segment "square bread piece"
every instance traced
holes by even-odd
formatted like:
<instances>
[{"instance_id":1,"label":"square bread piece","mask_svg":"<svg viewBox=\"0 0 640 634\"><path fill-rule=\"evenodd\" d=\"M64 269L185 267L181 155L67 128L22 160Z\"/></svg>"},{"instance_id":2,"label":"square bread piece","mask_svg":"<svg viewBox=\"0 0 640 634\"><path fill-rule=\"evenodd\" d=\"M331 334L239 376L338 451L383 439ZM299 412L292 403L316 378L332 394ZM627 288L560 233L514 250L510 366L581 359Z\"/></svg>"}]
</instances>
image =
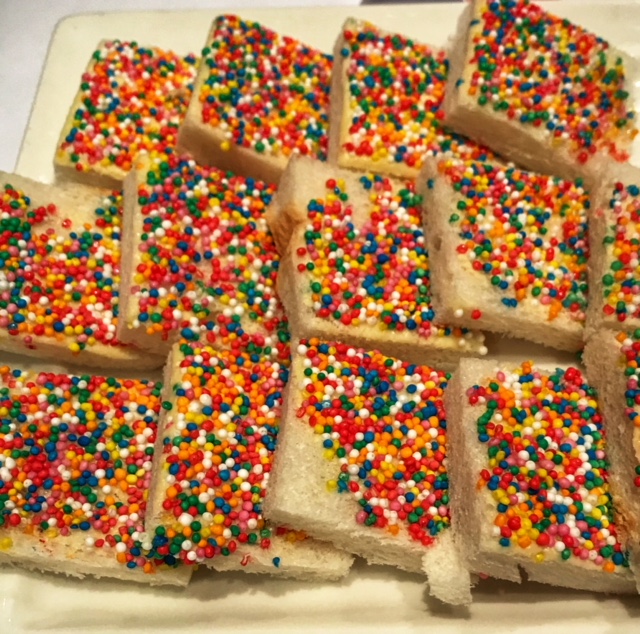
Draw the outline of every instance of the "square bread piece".
<instances>
[{"instance_id":1,"label":"square bread piece","mask_svg":"<svg viewBox=\"0 0 640 634\"><path fill-rule=\"evenodd\" d=\"M590 337L585 348L584 358L589 379L597 389L605 422L607 435L607 452L611 463L610 472L611 486L614 492L617 514L624 519L624 531L637 586L640 593L640 382L640 331L618 332L604 329Z\"/></svg>"},{"instance_id":2,"label":"square bread piece","mask_svg":"<svg viewBox=\"0 0 640 634\"><path fill-rule=\"evenodd\" d=\"M635 593L636 589L623 542L624 527L619 525L615 512L618 502L609 489L609 471L603 423L594 389L587 384L581 372L575 368L547 371L529 362L510 368L503 367L498 361L464 359L454 374L445 396L449 438L449 467L454 535L472 572L520 583L523 570L529 580L559 586L600 592Z\"/></svg>"},{"instance_id":3,"label":"square bread piece","mask_svg":"<svg viewBox=\"0 0 640 634\"><path fill-rule=\"evenodd\" d=\"M140 369L160 367L164 360L120 341L116 337L119 303L122 193L71 184L64 186L46 185L17 175L0 172L0 350L78 365L98 367L103 369L127 366Z\"/></svg>"},{"instance_id":4,"label":"square bread piece","mask_svg":"<svg viewBox=\"0 0 640 634\"><path fill-rule=\"evenodd\" d=\"M124 243L121 310L122 318L118 334L124 341L133 342L146 349L166 354L177 337L196 338L221 316L231 325L235 323L247 332L273 332L282 312L275 290L279 256L265 218L265 211L273 196L275 187L253 179L235 176L215 168L197 166L193 159L172 155L165 160L142 158L125 183L125 201L124 232L129 238Z\"/></svg>"},{"instance_id":5,"label":"square bread piece","mask_svg":"<svg viewBox=\"0 0 640 634\"><path fill-rule=\"evenodd\" d=\"M60 135L55 160L56 178L102 187L120 188L138 153L148 153L152 156L161 156L175 148L179 126L185 116L196 74L197 58L191 54L184 56L155 47L146 47L134 42L115 40L102 40L92 55Z\"/></svg>"},{"instance_id":6,"label":"square bread piece","mask_svg":"<svg viewBox=\"0 0 640 634\"><path fill-rule=\"evenodd\" d=\"M342 341L418 363L431 363L440 367L444 364L454 365L460 355L486 355L483 335L435 321L430 296L430 266L423 235L419 197L410 181L405 183L381 176L363 175L301 157L291 160L267 214L267 219L282 258L278 279L278 288L291 328L293 338L319 337L332 341Z\"/></svg>"},{"instance_id":7,"label":"square bread piece","mask_svg":"<svg viewBox=\"0 0 640 634\"><path fill-rule=\"evenodd\" d=\"M463 605L471 601L469 572L461 565L451 534L450 523L447 460L448 442L442 397L449 375L426 366L419 366L347 345L311 339L294 345L290 379L285 395L282 424L265 509L266 516L281 524L299 527L312 535L365 558L371 563L390 565L427 575L431 594L444 602Z\"/></svg>"},{"instance_id":8,"label":"square bread piece","mask_svg":"<svg viewBox=\"0 0 640 634\"><path fill-rule=\"evenodd\" d=\"M202 564L220 571L233 570L271 574L304 580L336 580L346 575L352 563L352 556L294 530L281 529L264 519L262 508L265 496L269 494L269 480L280 423L282 395L288 377L290 353L288 344L256 336L250 341L241 343L223 339L218 343L229 345L224 350L192 342L176 343L171 352L165 373L164 408L157 445L158 465L149 500L148 525L160 552L172 553L185 564Z\"/></svg>"},{"instance_id":9,"label":"square bread piece","mask_svg":"<svg viewBox=\"0 0 640 634\"><path fill-rule=\"evenodd\" d=\"M592 205L589 221L590 240L592 247L589 262L589 300L586 327L589 336L603 327L627 331L640 327L640 169L629 165L621 165L609 163L604 164L593 176Z\"/></svg>"},{"instance_id":10,"label":"square bread piece","mask_svg":"<svg viewBox=\"0 0 640 634\"><path fill-rule=\"evenodd\" d=\"M334 49L334 65L332 77L328 161L340 166L410 179L417 177L425 156L439 155L445 152L455 156L485 160L495 157L491 151L447 129L443 123L443 103L448 70L448 61L446 51L379 28L371 23L349 18L343 26Z\"/></svg>"},{"instance_id":11,"label":"square bread piece","mask_svg":"<svg viewBox=\"0 0 640 634\"><path fill-rule=\"evenodd\" d=\"M178 139L180 151L190 153L201 165L213 165L237 174L277 183L290 157L296 153L322 160L326 159L330 79L332 63L330 56L285 35L281 35L258 23L230 15L221 15L214 20L206 42L191 102Z\"/></svg>"},{"instance_id":12,"label":"square bread piece","mask_svg":"<svg viewBox=\"0 0 640 634\"><path fill-rule=\"evenodd\" d=\"M145 528L146 498L151 477L153 450L161 405L161 385L150 381L126 380L85 375L80 376L42 372L28 372L3 366L0 370L0 564L58 573L81 578L88 575L154 584L187 585L192 571L186 567L175 567L175 558L157 553Z\"/></svg>"},{"instance_id":13,"label":"square bread piece","mask_svg":"<svg viewBox=\"0 0 640 634\"><path fill-rule=\"evenodd\" d=\"M554 16L539 6L524 0L473 0L462 14L450 58L451 62L444 107L446 123L458 132L486 145L499 154L525 168L570 179L584 174L585 168L596 155L604 153L619 161L628 160L632 140L636 134L632 94L633 84L629 77L631 61L601 38L567 20Z\"/></svg>"},{"instance_id":14,"label":"square bread piece","mask_svg":"<svg viewBox=\"0 0 640 634\"><path fill-rule=\"evenodd\" d=\"M526 339L561 350L577 351L582 348L587 295L588 219L589 197L580 183L485 163L427 159L418 181L417 189L423 196L423 217L427 247L430 256L433 303L437 318L443 322L471 328L479 328Z\"/></svg>"}]
</instances>

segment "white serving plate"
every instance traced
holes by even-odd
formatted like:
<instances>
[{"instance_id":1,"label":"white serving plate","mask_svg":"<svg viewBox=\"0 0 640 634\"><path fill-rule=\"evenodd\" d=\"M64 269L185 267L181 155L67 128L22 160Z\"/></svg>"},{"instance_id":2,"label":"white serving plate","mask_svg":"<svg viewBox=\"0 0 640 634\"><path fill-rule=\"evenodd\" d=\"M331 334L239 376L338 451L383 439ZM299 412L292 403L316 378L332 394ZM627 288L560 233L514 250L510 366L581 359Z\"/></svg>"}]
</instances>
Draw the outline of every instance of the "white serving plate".
<instances>
[{"instance_id":1,"label":"white serving plate","mask_svg":"<svg viewBox=\"0 0 640 634\"><path fill-rule=\"evenodd\" d=\"M249 574L197 572L187 590L149 588L132 583L88 579L84 581L7 569L0 570L0 634L57 633L107 634L129 632L180 632L185 634L215 631L279 633L284 632L381 632L397 634L413 632L495 634L557 634L576 630L583 634L628 634L640 632L640 597L619 598L565 590L534 584L518 585L491 581L481 582L474 592L474 604L468 609L455 609L430 600L424 586L424 577L358 562L346 580L336 584L308 584ZM183 53L200 51L210 23L219 11L180 11L81 15L62 21L54 34L16 169L18 173L46 182L53 182L53 158L58 136L87 61L100 38L134 39L146 45L156 44ZM453 32L462 4L428 4L290 9L243 9L239 14L330 52L341 24L347 16L363 17L389 30L401 32L426 42L444 45ZM591 4L577 1L548 3L554 11L598 32L624 51L640 58L640 5L633 2ZM521 361L527 357L553 366L577 362L574 357L515 340L491 340L489 349L506 361ZM2 354L2 361L30 368L61 370L60 366ZM639 165L640 151L633 153Z\"/></svg>"}]
</instances>

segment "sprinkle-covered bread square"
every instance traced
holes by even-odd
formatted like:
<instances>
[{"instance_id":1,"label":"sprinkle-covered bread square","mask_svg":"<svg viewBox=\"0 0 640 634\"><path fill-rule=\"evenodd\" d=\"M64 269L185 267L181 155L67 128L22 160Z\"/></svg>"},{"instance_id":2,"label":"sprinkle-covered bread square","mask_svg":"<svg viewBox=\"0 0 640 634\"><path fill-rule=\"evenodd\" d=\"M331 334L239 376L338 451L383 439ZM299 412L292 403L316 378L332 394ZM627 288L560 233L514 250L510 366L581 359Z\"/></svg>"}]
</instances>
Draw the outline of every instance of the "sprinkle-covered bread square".
<instances>
[{"instance_id":1,"label":"sprinkle-covered bread square","mask_svg":"<svg viewBox=\"0 0 640 634\"><path fill-rule=\"evenodd\" d=\"M582 348L587 297L587 263L589 255L588 224L589 197L581 183L486 163L448 159L428 159L418 181L418 189L423 195L423 215L426 243L430 255L433 302L437 318L447 323L484 329L537 342L560 350L577 351Z\"/></svg>"},{"instance_id":2,"label":"sprinkle-covered bread square","mask_svg":"<svg viewBox=\"0 0 640 634\"><path fill-rule=\"evenodd\" d=\"M447 153L460 157L486 160L494 156L491 151L453 132L443 125L443 104L448 71L447 52L396 33L388 32L368 22L348 18L334 47L334 66L331 89L331 120L328 155L330 162L341 166L406 178L416 178L425 157Z\"/></svg>"},{"instance_id":3,"label":"sprinkle-covered bread square","mask_svg":"<svg viewBox=\"0 0 640 634\"><path fill-rule=\"evenodd\" d=\"M449 375L426 366L415 365L372 351L366 351L346 344L327 342L312 337L293 346L290 382L285 398L283 421L266 508L267 515L285 524L296 525L319 538L328 540L374 563L381 563L428 575L431 593L444 601L461 604L470 601L468 573L459 565L451 537L447 462L448 440L443 398Z\"/></svg>"},{"instance_id":4,"label":"sprinkle-covered bread square","mask_svg":"<svg viewBox=\"0 0 640 634\"><path fill-rule=\"evenodd\" d=\"M125 184L125 231L129 237L123 254L122 315L119 336L151 350L166 352L177 338L197 339L223 317L227 325L251 332L273 333L282 319L282 309L276 294L276 279L279 263L279 256L265 219L265 211L275 192L275 187L254 179L241 177L213 168L197 166L192 159L173 155L164 160L142 159Z\"/></svg>"},{"instance_id":5,"label":"sprinkle-covered bread square","mask_svg":"<svg viewBox=\"0 0 640 634\"><path fill-rule=\"evenodd\" d=\"M121 367L123 363L135 368L160 367L163 360L119 341L116 335L119 307L122 200L121 193L75 185L71 187L46 185L12 174L0 173L0 350L77 364L105 368Z\"/></svg>"},{"instance_id":6,"label":"sprinkle-covered bread square","mask_svg":"<svg viewBox=\"0 0 640 634\"><path fill-rule=\"evenodd\" d=\"M186 585L191 574L188 569L173 569L177 560L170 554L160 554L154 546L152 536L145 527L145 516L161 400L161 384L150 381L128 380L85 375L68 375L45 372L33 373L2 366L0 370L0 563L56 572L79 577L91 575L158 584Z\"/></svg>"},{"instance_id":7,"label":"sprinkle-covered bread square","mask_svg":"<svg viewBox=\"0 0 640 634\"><path fill-rule=\"evenodd\" d=\"M436 321L431 303L430 266L422 228L420 198L411 182L403 182L379 175L361 175L301 157L291 161L268 213L268 221L282 257L278 280L279 293L285 307L294 338L317 336L330 340L344 341L370 349L377 349L415 362L452 363L463 354L486 354L482 335Z\"/></svg>"},{"instance_id":8,"label":"sprinkle-covered bread square","mask_svg":"<svg viewBox=\"0 0 640 634\"><path fill-rule=\"evenodd\" d=\"M177 143L178 129L186 113L196 73L197 58L191 54L184 56L155 47L146 47L132 41L104 40L96 48L81 79L79 88L61 133L55 158L56 176L60 179L107 187L119 187L140 153L146 153L153 157L162 156L173 151Z\"/></svg>"},{"instance_id":9,"label":"sprinkle-covered bread square","mask_svg":"<svg viewBox=\"0 0 640 634\"><path fill-rule=\"evenodd\" d=\"M242 19L232 15L221 15L214 20L205 46L192 100L179 136L180 150L190 153L200 164L211 165L276 184L291 155L300 154L320 160L326 159L330 79L332 60L330 56L295 39L278 33L257 22Z\"/></svg>"},{"instance_id":10,"label":"sprinkle-covered bread square","mask_svg":"<svg viewBox=\"0 0 640 634\"><path fill-rule=\"evenodd\" d=\"M631 143L637 133L628 64L621 52L597 35L526 0L474 0L461 16L456 44L451 54L451 67L445 102L445 121L455 130L485 144L501 155L528 169L570 178L585 174L585 169L596 155L607 154L617 161L628 160Z\"/></svg>"},{"instance_id":11,"label":"sprinkle-covered bread square","mask_svg":"<svg viewBox=\"0 0 640 634\"><path fill-rule=\"evenodd\" d=\"M187 341L175 344L168 363L160 434L162 450L150 500L149 525L160 552L173 554L186 564L202 564L223 570L231 568L294 577L334 579L347 574L352 558L293 530L280 529L264 520L262 508L268 486L280 424L282 397L288 378L290 353L288 344L257 336L243 341L229 342L226 350Z\"/></svg>"},{"instance_id":12,"label":"sprinkle-covered bread square","mask_svg":"<svg viewBox=\"0 0 640 634\"><path fill-rule=\"evenodd\" d=\"M451 488L451 510L458 536L470 571L520 582L520 568L526 572L529 580L561 586L603 592L636 592L624 540L626 529L609 484L610 469L606 430L595 390L577 368L546 370L529 361L513 367L505 367L494 361L463 360L448 389L445 399L450 440L449 465Z\"/></svg>"}]
</instances>

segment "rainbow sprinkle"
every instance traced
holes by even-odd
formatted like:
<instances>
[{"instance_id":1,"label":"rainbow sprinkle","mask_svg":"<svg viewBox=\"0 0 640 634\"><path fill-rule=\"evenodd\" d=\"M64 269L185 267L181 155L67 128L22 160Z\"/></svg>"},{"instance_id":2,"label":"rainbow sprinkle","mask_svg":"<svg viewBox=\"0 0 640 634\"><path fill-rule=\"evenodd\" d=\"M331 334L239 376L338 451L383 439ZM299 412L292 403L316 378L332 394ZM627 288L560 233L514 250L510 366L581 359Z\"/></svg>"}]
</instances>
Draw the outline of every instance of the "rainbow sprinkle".
<instances>
[{"instance_id":1,"label":"rainbow sprinkle","mask_svg":"<svg viewBox=\"0 0 640 634\"><path fill-rule=\"evenodd\" d=\"M475 143L447 130L443 125L442 107L448 71L447 53L397 34L388 33L367 22L349 20L343 31L343 45L340 54L343 59L346 91L343 118L348 121L347 133L341 140L339 164L350 165L365 165L370 169L388 170L401 175L416 175L426 156L448 152L461 157L485 160L493 156L491 152ZM392 169L397 165L404 169Z\"/></svg>"},{"instance_id":2,"label":"rainbow sprinkle","mask_svg":"<svg viewBox=\"0 0 640 634\"><path fill-rule=\"evenodd\" d=\"M275 291L275 284L279 261L277 251L264 217L264 212L275 191L274 187L253 179L240 177L216 169L196 166L196 162L175 156L146 164L139 174L137 213L142 216L142 227L134 258L132 292L138 299L137 314L128 316L132 328L144 327L147 333L167 339L177 333L188 339L195 339L220 314L249 331L273 331L273 322L283 317Z\"/></svg>"},{"instance_id":3,"label":"rainbow sprinkle","mask_svg":"<svg viewBox=\"0 0 640 634\"><path fill-rule=\"evenodd\" d=\"M613 315L621 323L627 320L640 317L640 189L636 184L625 185L621 182L616 182L605 204L611 216L607 218L606 233L603 243L606 253L606 270L602 278L604 299L603 314L608 317Z\"/></svg>"},{"instance_id":4,"label":"rainbow sprinkle","mask_svg":"<svg viewBox=\"0 0 640 634\"><path fill-rule=\"evenodd\" d=\"M196 74L196 58L192 55L182 56L156 48L145 48L136 43L113 40L102 42L92 56L91 62L83 75L75 104L76 110L63 133L56 158L58 165L72 165L79 173L92 172L107 173L120 180L130 171L137 154L144 152L149 153L151 157L162 156L173 151L177 138L177 132L186 112Z\"/></svg>"},{"instance_id":5,"label":"rainbow sprinkle","mask_svg":"<svg viewBox=\"0 0 640 634\"><path fill-rule=\"evenodd\" d=\"M477 420L478 441L486 447L486 466L478 475L478 487L487 490L495 506L494 537L504 549L516 548L528 552L538 563L548 559L589 561L606 572L613 572L621 566L628 567L626 555L619 541L608 483L608 463L605 451L606 441L594 389L587 385L580 371L574 368L546 373L525 362L513 372L501 371L481 385L475 385L467 391L468 404L484 410Z\"/></svg>"},{"instance_id":6,"label":"rainbow sprinkle","mask_svg":"<svg viewBox=\"0 0 640 634\"><path fill-rule=\"evenodd\" d=\"M565 147L584 165L597 151L605 151L619 161L628 160L628 147L637 132L634 126L634 114L626 82L623 60L604 40L526 0L485 0L477 3L476 15L480 18L471 22L469 53L469 82L464 89L479 107L490 109L512 121L546 134L556 147Z\"/></svg>"},{"instance_id":7,"label":"rainbow sprinkle","mask_svg":"<svg viewBox=\"0 0 640 634\"><path fill-rule=\"evenodd\" d=\"M457 200L456 209L449 217L449 223L458 232L457 254L468 261L473 270L488 277L493 287L502 295L499 303L508 308L516 308L524 303L536 303L548 307L548 319L553 320L562 314L579 323L584 323L587 300L587 263L589 253L587 215L589 200L580 180L574 182L484 163L443 160L438 165L438 172L452 189ZM481 319L483 306L478 306L470 315L475 319ZM429 181L427 185L431 189L435 182Z\"/></svg>"},{"instance_id":8,"label":"rainbow sprinkle","mask_svg":"<svg viewBox=\"0 0 640 634\"><path fill-rule=\"evenodd\" d=\"M639 407L640 403L640 329L629 333L618 333L616 336L624 363L624 369L627 380L625 396L626 402L625 414L634 427L633 434L633 446L635 450L636 460L634 484L640 489L640 413Z\"/></svg>"},{"instance_id":9,"label":"rainbow sprinkle","mask_svg":"<svg viewBox=\"0 0 640 634\"><path fill-rule=\"evenodd\" d=\"M18 534L44 542L69 538L69 547L83 549L88 557L96 549L110 553L114 560L130 568L152 573L162 564L175 565L175 557L158 554L153 548L152 539L143 526L151 474L158 415L161 405L160 384L148 381L115 379L96 376L77 376L48 373L28 373L3 366L0 370L0 550L10 552Z\"/></svg>"},{"instance_id":10,"label":"rainbow sprinkle","mask_svg":"<svg viewBox=\"0 0 640 634\"><path fill-rule=\"evenodd\" d=\"M117 322L120 273L120 231L122 208L122 195L116 191L102 200L96 195L96 210L85 214L87 222L74 225L55 204L35 205L26 193L6 184L0 192L0 330L22 340L26 348L36 348L38 340L64 341L74 354L95 345L120 346L115 336Z\"/></svg>"},{"instance_id":11,"label":"rainbow sprinkle","mask_svg":"<svg viewBox=\"0 0 640 634\"><path fill-rule=\"evenodd\" d=\"M242 342L231 343L227 350L217 350L209 346L183 341L174 348L173 360L175 367L170 395L162 406L166 410L163 437L162 475L157 494L161 501L162 512L151 521L155 524L154 543L159 554L172 556L189 564L203 562L218 556L230 556L245 544L269 549L273 536L282 533L266 523L262 514L262 505L268 480L279 427L282 395L288 376L290 352L288 343L273 342L255 336ZM290 531L288 539L296 540L304 537Z\"/></svg>"},{"instance_id":12,"label":"rainbow sprinkle","mask_svg":"<svg viewBox=\"0 0 640 634\"><path fill-rule=\"evenodd\" d=\"M446 465L447 440L446 423L442 398L449 376L425 366L414 365L385 356L377 352L368 352L339 343L324 343L314 338L297 345L298 362L302 361L304 378L298 388L303 395L296 414L321 437L325 458L336 462L336 478L327 483L327 490L352 495L360 509L354 515L359 524L385 529L395 536L405 531L413 539L428 547L450 522L448 484Z\"/></svg>"},{"instance_id":13,"label":"rainbow sprinkle","mask_svg":"<svg viewBox=\"0 0 640 634\"><path fill-rule=\"evenodd\" d=\"M198 98L202 105L202 123L221 130L225 138L221 146L224 151L230 149L232 144L250 149L260 154L286 158L297 153L324 160L326 156L328 120L328 99L332 58L289 37L280 35L256 22L245 21L235 16L223 15L214 20L208 44L203 51L202 74L198 81L203 81Z\"/></svg>"},{"instance_id":14,"label":"rainbow sprinkle","mask_svg":"<svg viewBox=\"0 0 640 634\"><path fill-rule=\"evenodd\" d=\"M366 325L373 329L393 332L414 331L423 339L445 337L463 347L469 344L468 333L461 329L435 325L429 290L429 263L424 244L420 207L422 198L415 191L413 183L400 184L382 176L362 176L357 184L368 193L371 205L366 222L355 224L357 211L351 203L348 182L340 178L326 180L326 196L309 201L304 243L296 249L296 269L299 275L308 276L313 310L316 316L323 319L331 319L345 326ZM351 191L355 197L359 191Z\"/></svg>"}]
</instances>

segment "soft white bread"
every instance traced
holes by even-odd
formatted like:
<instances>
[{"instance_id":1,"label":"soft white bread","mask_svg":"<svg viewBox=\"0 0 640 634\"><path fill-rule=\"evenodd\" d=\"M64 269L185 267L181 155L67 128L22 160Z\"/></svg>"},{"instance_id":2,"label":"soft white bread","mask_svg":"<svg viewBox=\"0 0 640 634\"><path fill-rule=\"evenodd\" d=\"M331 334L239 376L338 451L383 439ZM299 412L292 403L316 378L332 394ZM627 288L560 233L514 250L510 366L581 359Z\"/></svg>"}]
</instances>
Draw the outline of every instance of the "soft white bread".
<instances>
[{"instance_id":1,"label":"soft white bread","mask_svg":"<svg viewBox=\"0 0 640 634\"><path fill-rule=\"evenodd\" d=\"M588 559L583 560L567 547L566 537L557 538L546 529L541 531L536 526L545 526L539 521L548 517L551 525L559 529L557 515L565 510L556 506L573 502L561 474L572 472L561 463L550 461L550 456L560 456L562 441L555 442L546 422L559 415L548 409L556 394L549 383L530 378L520 383L527 367L505 369L499 361L463 359L454 375L445 394L449 439L449 464L454 537L460 545L466 563L472 572L517 582L521 581L521 570L531 580L560 586L601 592L632 593L636 591L632 573L617 562L612 573ZM528 440L535 449L536 459L525 462L523 468L537 472L515 487L516 479L511 480L511 495L533 511L516 513L495 469L505 461L512 467L523 449L507 449L510 442L491 435L501 425L500 433L513 432L513 439ZM597 515L608 519L608 539L598 536L603 548L618 548L617 558L622 561L625 555L612 516L616 501L605 503L584 487L570 487L576 489L585 515L592 521L599 521L588 509L598 505ZM511 406L513 415L521 416L522 427L495 417L503 412L499 406L489 410L489 390L504 388L504 398ZM579 532L573 532L576 509L568 505L563 520L578 547L586 542ZM575 393L570 399L569 410L564 410L564 396L559 396L556 412L571 411L571 407L586 409L588 399ZM586 451L591 452L604 446L589 433L583 435ZM580 375L574 370L558 371L558 384L564 385L566 374ZM553 502L548 516L543 514L542 498ZM510 510L518 522L512 526L504 522ZM608 487L605 472L602 494L608 500ZM499 479L491 485L498 493L490 491L487 475ZM556 375L533 366L532 372L539 370L545 377ZM542 473L541 467L550 462L554 468ZM495 467L491 463L487 451L494 451ZM591 425L591 417L580 420L580 425ZM582 457L583 469L573 474L587 473L586 462ZM538 404L539 415L533 415L530 407ZM531 386L543 389L529 397ZM489 442L479 440L489 430ZM564 450L564 460L575 455ZM501 544L500 539L512 540L508 546ZM603 472L602 465L596 461L593 466ZM581 388L572 384L567 393ZM565 562L560 551L570 554ZM543 451L538 443L547 444L547 449ZM520 535L517 523L525 529ZM485 425L496 425L493 431ZM523 545L516 541L525 538Z\"/></svg>"},{"instance_id":2,"label":"soft white bread","mask_svg":"<svg viewBox=\"0 0 640 634\"><path fill-rule=\"evenodd\" d=\"M437 366L452 365L459 355L486 354L482 334L449 327L440 321L433 324L429 293L429 263L422 234L418 200L410 185L379 176L361 175L302 157L291 160L267 213L267 220L281 256L278 278L278 292L286 311L293 338L317 337L332 341L343 341L367 349L378 349L387 354L418 363L430 363ZM332 292L313 290L317 285ZM340 271L336 269L336 260L342 260Z\"/></svg>"},{"instance_id":3,"label":"soft white bread","mask_svg":"<svg viewBox=\"0 0 640 634\"><path fill-rule=\"evenodd\" d=\"M450 68L444 101L445 122L454 130L489 147L500 155L528 169L569 179L584 175L586 166L596 153L606 152L618 160L626 160L635 132L633 121L632 84L626 76L631 62L623 53L584 29L554 16L528 0L473 0L462 13L450 54ZM568 112L572 104L580 104L583 89L594 94L586 110L577 105ZM517 66L530 68L531 74L514 71ZM559 59L568 59L563 65Z\"/></svg>"},{"instance_id":4,"label":"soft white bread","mask_svg":"<svg viewBox=\"0 0 640 634\"><path fill-rule=\"evenodd\" d=\"M611 486L615 496L617 515L621 520L630 553L632 567L640 593L640 490L637 483L640 473L640 427L637 422L638 408L636 401L638 393L638 376L637 361L640 354L640 348L636 334L616 333L604 328L590 337L585 348L583 357L589 379L597 389L604 417L607 436L607 450L611 465L610 470Z\"/></svg>"},{"instance_id":5,"label":"soft white bread","mask_svg":"<svg viewBox=\"0 0 640 634\"><path fill-rule=\"evenodd\" d=\"M589 178L591 189L591 209L589 217L589 226L591 250L589 261L589 300L586 325L587 337L591 337L603 327L629 331L640 326L640 282L638 256L639 249L638 212L640 208L640 169L627 164L623 165L608 161L598 163L598 168Z\"/></svg>"},{"instance_id":6,"label":"soft white bread","mask_svg":"<svg viewBox=\"0 0 640 634\"><path fill-rule=\"evenodd\" d=\"M491 152L445 128L441 117L448 63L446 52L402 35L383 30L368 22L348 17L334 46L334 64L332 72L328 161L338 166L409 179L416 178L425 156L439 155L445 152L469 158L487 158Z\"/></svg>"},{"instance_id":7,"label":"soft white bread","mask_svg":"<svg viewBox=\"0 0 640 634\"><path fill-rule=\"evenodd\" d=\"M156 443L157 461L149 496L147 519L148 530L155 533L155 542L159 547L180 544L180 554L176 556L190 564L199 563L220 571L238 570L255 573L265 573L302 580L335 580L347 575L353 561L351 555L295 532L279 529L264 520L261 509L263 497L268 493L270 469L279 424L282 382L287 376L288 346L261 349L256 346L219 351L207 346L182 343L173 345L165 370L164 397L165 406ZM179 512L174 500L194 495L199 496L206 507ZM200 435L206 442L198 442L184 432L185 427L200 427ZM192 538L192 528L198 521L203 542L196 544ZM212 411L210 405L212 395L222 398ZM239 517L235 506L224 506L237 501L243 504ZM201 382L197 378L200 368L209 377ZM230 496L228 481L239 493ZM177 539L164 538L170 532L177 533ZM179 450L180 468L173 467ZM225 530L216 532L222 523ZM194 399L185 404L185 397Z\"/></svg>"},{"instance_id":8,"label":"soft white bread","mask_svg":"<svg viewBox=\"0 0 640 634\"><path fill-rule=\"evenodd\" d=\"M318 159L326 158L328 115L328 98L332 58L287 36L281 35L255 22L244 20L232 15L221 15L214 20L207 38L192 98L178 137L178 150L191 154L199 164L215 166L243 176L252 177L271 183L277 183L291 155L301 152Z\"/></svg>"},{"instance_id":9,"label":"soft white bread","mask_svg":"<svg viewBox=\"0 0 640 634\"><path fill-rule=\"evenodd\" d=\"M155 551L144 527L145 498L153 462L147 450L152 449L160 405L160 387L153 382L61 374L28 372L4 366L0 371L0 409L3 413L0 435L3 450L0 454L0 564L64 574L81 578L87 575L154 584L187 585L191 572L189 568L164 565L174 563ZM144 460L135 457L138 451Z\"/></svg>"},{"instance_id":10,"label":"soft white bread","mask_svg":"<svg viewBox=\"0 0 640 634\"><path fill-rule=\"evenodd\" d=\"M432 301L438 321L470 328L479 328L536 342L560 350L577 351L582 348L587 296L587 219L589 200L584 188L572 182L491 164L427 158L416 185L423 198L423 223L431 270Z\"/></svg>"},{"instance_id":11,"label":"soft white bread","mask_svg":"<svg viewBox=\"0 0 640 634\"><path fill-rule=\"evenodd\" d=\"M246 333L271 332L282 311L275 289L279 258L274 241L269 232L264 212L274 193L274 187L254 179L235 176L215 168L199 167L191 158L172 156L166 159L141 157L124 183L124 233L126 237L122 255L121 312L118 334L121 339L157 353L167 354L173 341L188 332L195 336L206 331L207 323L223 321L240 324Z\"/></svg>"},{"instance_id":12,"label":"soft white bread","mask_svg":"<svg viewBox=\"0 0 640 634\"><path fill-rule=\"evenodd\" d=\"M119 193L72 184L57 186L43 184L21 176L0 172L0 239L5 256L0 273L0 350L77 365L104 368L120 368L124 364L138 369L156 368L162 365L162 359L130 345L123 345L115 336L119 304L121 199Z\"/></svg>"},{"instance_id":13,"label":"soft white bread","mask_svg":"<svg viewBox=\"0 0 640 634\"><path fill-rule=\"evenodd\" d=\"M331 385L324 398L314 391L312 397L328 404L332 395L349 394L348 401L357 408L371 408L371 400L365 396L368 392L355 386L355 394L350 393L348 365L357 373L357 368L377 369L387 358L375 352L367 353L352 347L328 344L313 339L305 344L292 346L293 356L289 382L285 393L283 414L274 464L265 505L266 516L281 525L298 527L314 537L331 542L338 547L363 557L370 563L389 565L427 575L431 594L446 603L465 604L470 602L470 577L461 562L447 523L424 544L409 532L417 527L405 519L390 520L389 528L369 525L359 516L363 509L363 492L378 476L381 483L399 482L392 476L406 470L416 482L404 486L405 478L398 487L389 487L399 495L381 501L392 515L398 516L392 501L420 499L418 510L438 514L434 507L445 502L425 501L433 489L422 485L418 475L434 474L425 465L442 447L432 450L430 437L421 466L398 457L387 462L387 467L368 472L368 483L352 489L336 490L337 482L347 473L339 452L340 446L351 455L370 451L371 461L378 461L385 449L377 440L383 435L377 428L386 424L405 397L407 384L423 385L429 379L439 383L442 378L427 368L416 368L417 375L403 374L409 365L390 358L387 373L397 374L400 382L407 381L403 389L398 386L399 400L388 389L376 392L391 408L390 413L359 419L354 423L363 434L376 427L375 440L369 440L366 449L351 449L338 440L338 413L333 411L325 424L337 423L332 432L318 433L310 423L314 407L306 404L313 381L322 380L321 372L328 363L333 370L328 377ZM399 441L405 449L413 445L407 438L424 439L424 431L413 429ZM355 475L360 468L368 469L367 463L351 460L350 487L359 482ZM320 360L318 367L310 363L309 350ZM428 405L420 399L415 412ZM384 381L388 376L381 371L378 379ZM328 438L333 447L327 450Z\"/></svg>"},{"instance_id":14,"label":"soft white bread","mask_svg":"<svg viewBox=\"0 0 640 634\"><path fill-rule=\"evenodd\" d=\"M60 134L54 162L56 179L109 188L120 188L137 155L148 152L157 156L173 151L177 142L178 127L185 115L196 73L196 58L192 55L181 56L157 47L145 47L136 43L117 40L102 40L98 44L82 76L80 85Z\"/></svg>"}]
</instances>

